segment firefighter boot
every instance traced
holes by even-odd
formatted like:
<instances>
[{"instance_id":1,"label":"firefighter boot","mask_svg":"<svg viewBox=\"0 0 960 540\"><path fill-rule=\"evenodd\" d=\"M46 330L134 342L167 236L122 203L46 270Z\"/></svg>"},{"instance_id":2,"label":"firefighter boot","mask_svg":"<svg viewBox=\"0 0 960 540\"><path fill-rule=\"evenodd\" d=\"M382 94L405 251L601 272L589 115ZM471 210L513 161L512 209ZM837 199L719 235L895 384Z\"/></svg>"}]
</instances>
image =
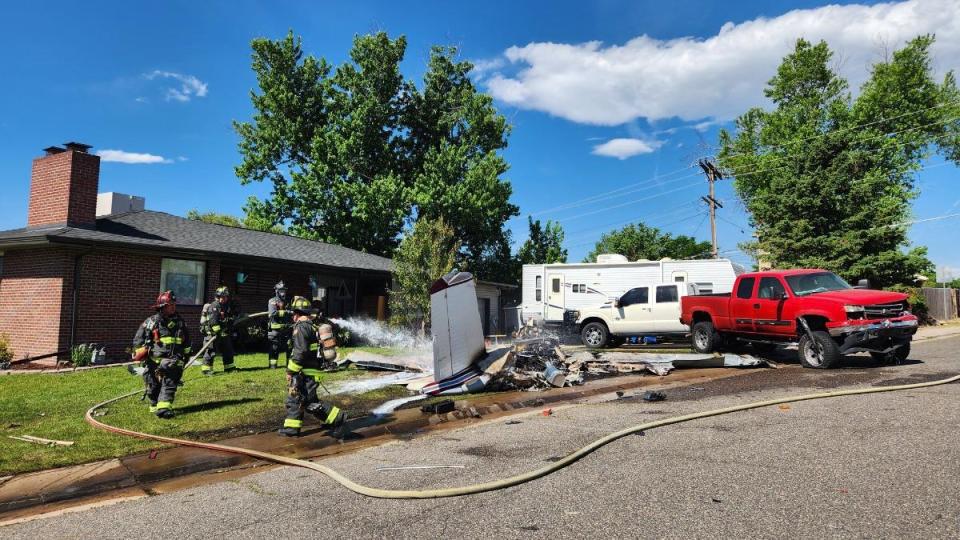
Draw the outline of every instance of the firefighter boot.
<instances>
[{"instance_id":1,"label":"firefighter boot","mask_svg":"<svg viewBox=\"0 0 960 540\"><path fill-rule=\"evenodd\" d=\"M300 435L300 430L296 428L285 427L280 429L279 429L277 433L284 436L289 437L296 437Z\"/></svg>"}]
</instances>

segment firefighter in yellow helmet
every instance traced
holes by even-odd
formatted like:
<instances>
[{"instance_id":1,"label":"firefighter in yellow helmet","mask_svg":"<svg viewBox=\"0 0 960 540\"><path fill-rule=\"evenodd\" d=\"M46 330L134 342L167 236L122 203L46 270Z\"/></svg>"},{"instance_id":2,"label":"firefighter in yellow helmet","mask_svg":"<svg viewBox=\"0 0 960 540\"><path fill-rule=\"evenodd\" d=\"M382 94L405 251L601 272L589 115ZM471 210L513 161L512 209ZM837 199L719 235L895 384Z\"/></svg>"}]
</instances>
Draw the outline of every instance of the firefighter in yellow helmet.
<instances>
[{"instance_id":1,"label":"firefighter in yellow helmet","mask_svg":"<svg viewBox=\"0 0 960 540\"><path fill-rule=\"evenodd\" d=\"M165 291L159 295L154 307L158 312L145 320L139 327L133 342L135 360L140 360L144 369L145 395L149 400L151 411L164 420L174 417L172 406L178 385L182 376L184 364L191 351L190 336L184 321L176 311L176 299L173 291Z\"/></svg>"},{"instance_id":2,"label":"firefighter in yellow helmet","mask_svg":"<svg viewBox=\"0 0 960 540\"><path fill-rule=\"evenodd\" d=\"M292 332L292 349L287 365L288 396L286 400L287 412L283 427L278 431L282 436L298 436L303 425L304 411L309 412L320 420L325 427L335 430L344 424L345 415L338 407L321 402L317 395L322 359L319 355L321 348L317 329L311 316L316 313L307 299L297 295L289 306L294 313L294 320Z\"/></svg>"}]
</instances>

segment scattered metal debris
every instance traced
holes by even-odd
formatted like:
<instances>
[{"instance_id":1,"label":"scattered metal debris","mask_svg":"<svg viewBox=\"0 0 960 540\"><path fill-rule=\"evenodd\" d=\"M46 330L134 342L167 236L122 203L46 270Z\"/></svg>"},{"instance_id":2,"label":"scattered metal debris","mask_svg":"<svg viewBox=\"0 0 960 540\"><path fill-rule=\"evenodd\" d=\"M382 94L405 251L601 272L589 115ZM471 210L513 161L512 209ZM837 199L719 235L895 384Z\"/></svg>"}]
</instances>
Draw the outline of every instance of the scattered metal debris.
<instances>
[{"instance_id":1,"label":"scattered metal debris","mask_svg":"<svg viewBox=\"0 0 960 540\"><path fill-rule=\"evenodd\" d=\"M648 391L643 394L642 398L644 401L653 402L662 401L666 399L665 393L658 391Z\"/></svg>"}]
</instances>

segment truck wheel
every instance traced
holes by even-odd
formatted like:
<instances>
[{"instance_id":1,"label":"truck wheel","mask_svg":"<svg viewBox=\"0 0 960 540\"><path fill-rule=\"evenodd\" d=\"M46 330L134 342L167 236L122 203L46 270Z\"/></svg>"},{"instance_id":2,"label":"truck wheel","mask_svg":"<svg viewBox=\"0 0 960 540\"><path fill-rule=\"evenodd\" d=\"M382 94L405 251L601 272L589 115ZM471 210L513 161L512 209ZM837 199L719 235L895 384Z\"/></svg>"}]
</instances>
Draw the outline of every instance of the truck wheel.
<instances>
[{"instance_id":1,"label":"truck wheel","mask_svg":"<svg viewBox=\"0 0 960 540\"><path fill-rule=\"evenodd\" d=\"M609 335L607 327L603 323L597 322L590 322L582 328L581 335L582 342L589 348L602 348L608 343Z\"/></svg>"},{"instance_id":2,"label":"truck wheel","mask_svg":"<svg viewBox=\"0 0 960 540\"><path fill-rule=\"evenodd\" d=\"M720 341L720 337L712 323L708 321L702 321L695 324L693 328L692 335L693 347L696 352L701 353L709 353L714 351L717 347Z\"/></svg>"},{"instance_id":3,"label":"truck wheel","mask_svg":"<svg viewBox=\"0 0 960 540\"><path fill-rule=\"evenodd\" d=\"M828 369L838 364L841 357L841 354L838 346L828 333L823 331L812 331L813 337L812 341L809 335L805 334L800 338L799 345L799 355L801 363L804 367L818 369Z\"/></svg>"},{"instance_id":4,"label":"truck wheel","mask_svg":"<svg viewBox=\"0 0 960 540\"><path fill-rule=\"evenodd\" d=\"M910 343L909 342L888 353L880 353L872 352L870 353L874 360L882 364L895 365L904 362L909 356L911 349Z\"/></svg>"}]
</instances>

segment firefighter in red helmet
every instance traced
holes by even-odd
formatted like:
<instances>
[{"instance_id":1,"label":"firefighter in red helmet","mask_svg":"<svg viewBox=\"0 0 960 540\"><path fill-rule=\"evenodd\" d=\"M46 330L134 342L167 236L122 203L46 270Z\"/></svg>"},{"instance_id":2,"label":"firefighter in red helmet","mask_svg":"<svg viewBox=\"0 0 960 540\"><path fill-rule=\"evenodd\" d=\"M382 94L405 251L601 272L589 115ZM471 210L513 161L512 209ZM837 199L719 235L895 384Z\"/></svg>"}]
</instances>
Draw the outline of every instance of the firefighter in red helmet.
<instances>
[{"instance_id":1,"label":"firefighter in red helmet","mask_svg":"<svg viewBox=\"0 0 960 540\"><path fill-rule=\"evenodd\" d=\"M150 411L165 420L174 417L172 406L177 388L182 376L184 365L191 351L190 336L184 321L176 311L176 299L173 291L163 291L158 297L154 307L157 313L146 319L140 326L133 341L134 359L140 360L144 369L145 395L150 400Z\"/></svg>"}]
</instances>

